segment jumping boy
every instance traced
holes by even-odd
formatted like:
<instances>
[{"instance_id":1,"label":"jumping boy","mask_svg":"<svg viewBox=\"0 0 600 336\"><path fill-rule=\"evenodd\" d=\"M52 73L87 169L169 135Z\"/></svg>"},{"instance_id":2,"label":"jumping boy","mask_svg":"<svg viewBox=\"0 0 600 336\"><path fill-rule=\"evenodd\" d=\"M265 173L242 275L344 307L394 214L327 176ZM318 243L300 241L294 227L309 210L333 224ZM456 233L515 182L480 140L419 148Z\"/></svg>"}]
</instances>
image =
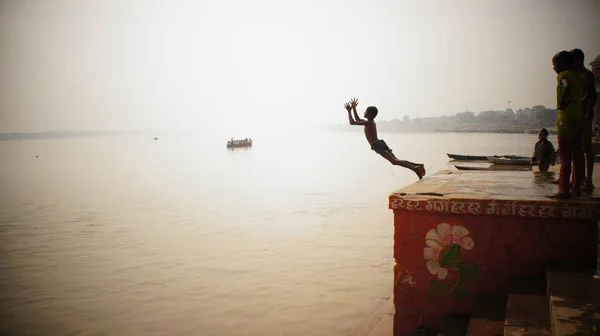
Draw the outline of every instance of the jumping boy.
<instances>
[{"instance_id":1,"label":"jumping boy","mask_svg":"<svg viewBox=\"0 0 600 336\"><path fill-rule=\"evenodd\" d=\"M357 125L364 126L364 130L365 136L373 151L374 151L382 156L394 165L401 166L412 170L421 180L426 173L424 165L415 163L405 160L399 160L392 152L392 151L383 140L378 139L376 124L374 120L378 113L377 107L371 106L367 107L364 116L366 120L361 119L358 115L356 108L358 102L356 98L354 98L347 102L344 106L348 113L348 117L350 125ZM354 120L350 111L353 110L354 116Z\"/></svg>"}]
</instances>

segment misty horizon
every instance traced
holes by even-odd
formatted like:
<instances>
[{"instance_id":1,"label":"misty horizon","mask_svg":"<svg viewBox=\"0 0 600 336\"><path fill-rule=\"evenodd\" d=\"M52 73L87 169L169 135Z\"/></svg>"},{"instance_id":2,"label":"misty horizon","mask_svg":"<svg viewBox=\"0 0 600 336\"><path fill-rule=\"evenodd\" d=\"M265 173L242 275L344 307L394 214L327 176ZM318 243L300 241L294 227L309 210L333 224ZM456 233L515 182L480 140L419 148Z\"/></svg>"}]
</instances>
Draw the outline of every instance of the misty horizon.
<instances>
[{"instance_id":1,"label":"misty horizon","mask_svg":"<svg viewBox=\"0 0 600 336\"><path fill-rule=\"evenodd\" d=\"M353 96L359 98L359 111L372 104L380 109L379 120L395 120L407 115L412 119L451 115L464 111L505 110L510 105L515 109L536 105L555 106L555 76L550 60L557 51L581 48L586 55L585 66L600 54L600 2L591 0L571 1L492 1L354 2L330 1L326 3L313 1L287 4L262 1L245 2L238 0L211 2L174 1L168 3L133 1L78 2L77 1L36 2L4 1L0 4L0 117L0 133L69 130L107 131L112 130L149 131L160 129L242 134L254 134L275 129L304 129L346 122L343 103Z\"/></svg>"},{"instance_id":2,"label":"misty horizon","mask_svg":"<svg viewBox=\"0 0 600 336\"><path fill-rule=\"evenodd\" d=\"M192 128L181 128L177 129L149 129L145 130L125 129L100 129L96 130L84 129L59 129L51 130L29 131L0 132L0 135L13 134L43 134L66 133L118 133L129 133L146 134L178 132L184 133L191 132L197 132L199 131ZM320 125L316 127L306 126L285 128L285 130L298 130L321 129L326 128L329 126L348 125L348 121L346 117L345 119ZM492 111L490 110L476 112L472 111L463 111L452 114L444 114L436 116L423 118L421 119L440 118L444 117L449 118L455 117L459 113L469 112L477 115L482 112ZM376 122L381 123L385 123L403 119L409 115L405 115L403 116L397 116L392 119L377 118ZM527 107L523 108L511 108L511 110L516 111L529 109L532 107ZM420 119L421 117L417 116L413 118L409 117L410 120ZM533 106L544 106L539 104Z\"/></svg>"}]
</instances>

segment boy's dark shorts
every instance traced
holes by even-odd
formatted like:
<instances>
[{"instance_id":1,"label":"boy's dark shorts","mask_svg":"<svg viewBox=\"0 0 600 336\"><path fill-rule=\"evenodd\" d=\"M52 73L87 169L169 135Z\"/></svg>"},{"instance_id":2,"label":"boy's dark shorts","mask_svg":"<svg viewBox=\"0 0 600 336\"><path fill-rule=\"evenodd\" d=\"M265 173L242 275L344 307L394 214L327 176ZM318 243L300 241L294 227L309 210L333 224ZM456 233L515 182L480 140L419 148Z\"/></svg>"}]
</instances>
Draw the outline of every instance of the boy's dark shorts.
<instances>
[{"instance_id":1,"label":"boy's dark shorts","mask_svg":"<svg viewBox=\"0 0 600 336\"><path fill-rule=\"evenodd\" d=\"M392 151L385 142L384 140L377 140L371 144L371 149L375 151L377 153L381 155L385 154L386 153L392 153Z\"/></svg>"}]
</instances>

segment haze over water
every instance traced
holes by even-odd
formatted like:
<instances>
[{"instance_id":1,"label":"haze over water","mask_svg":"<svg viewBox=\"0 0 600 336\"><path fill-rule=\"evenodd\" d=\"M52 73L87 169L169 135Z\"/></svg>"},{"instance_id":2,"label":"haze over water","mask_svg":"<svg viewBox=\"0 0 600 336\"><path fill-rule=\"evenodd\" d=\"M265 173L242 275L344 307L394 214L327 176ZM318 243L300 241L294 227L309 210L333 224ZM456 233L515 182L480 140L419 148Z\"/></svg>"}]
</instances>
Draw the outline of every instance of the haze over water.
<instances>
[{"instance_id":1,"label":"haze over water","mask_svg":"<svg viewBox=\"0 0 600 336\"><path fill-rule=\"evenodd\" d=\"M413 172L393 166L370 150L361 133L308 133L269 134L253 138L254 149L229 151L225 147L224 140L191 135L148 137L118 137L0 142L0 210L2 243L0 247L0 334L21 335L347 335L381 297L389 297L392 287L393 218L387 204L388 193L417 180ZM536 135L469 134L381 134L399 157L426 163L429 174L450 167L445 152L480 154L530 154Z\"/></svg>"},{"instance_id":2,"label":"haze over water","mask_svg":"<svg viewBox=\"0 0 600 336\"><path fill-rule=\"evenodd\" d=\"M389 193L417 180L414 173L392 165L371 151L362 133L317 133L318 126L348 122L343 103L356 95L361 113L369 104L379 107L378 120L433 117L471 111L516 109L542 105L555 108L556 76L549 61L556 52L581 47L588 63L600 53L600 2L594 0L316 1L225 0L221 1L80 0L0 0L0 133L60 131L147 131L148 137L110 137L45 140L0 141L0 335L347 335L381 297L390 296L393 283L393 218L386 201ZM531 154L536 135L468 134L380 134L400 158L425 163L429 175L449 167L446 152L464 154ZM227 151L224 143L231 137L254 139L252 150Z\"/></svg>"}]
</instances>

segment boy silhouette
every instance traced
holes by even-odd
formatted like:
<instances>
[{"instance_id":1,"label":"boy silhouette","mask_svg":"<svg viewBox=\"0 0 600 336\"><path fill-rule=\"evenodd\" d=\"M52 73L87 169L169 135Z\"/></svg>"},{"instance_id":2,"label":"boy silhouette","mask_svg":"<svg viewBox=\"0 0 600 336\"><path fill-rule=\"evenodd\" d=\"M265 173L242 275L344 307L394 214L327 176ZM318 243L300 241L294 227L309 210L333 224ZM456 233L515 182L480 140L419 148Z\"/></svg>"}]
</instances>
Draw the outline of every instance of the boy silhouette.
<instances>
[{"instance_id":1,"label":"boy silhouette","mask_svg":"<svg viewBox=\"0 0 600 336\"><path fill-rule=\"evenodd\" d=\"M413 171L421 179L425 176L426 172L423 164L414 163L406 160L400 160L394 155L384 140L378 139L376 124L374 120L378 113L377 107L371 106L367 107L363 117L367 120L361 119L358 115L356 108L358 104L358 100L354 98L347 102L344 106L348 113L348 117L350 125L355 125L364 126L364 130L365 136L373 151L379 154L393 164L407 168ZM354 115L354 120L352 116L352 110Z\"/></svg>"}]
</instances>

